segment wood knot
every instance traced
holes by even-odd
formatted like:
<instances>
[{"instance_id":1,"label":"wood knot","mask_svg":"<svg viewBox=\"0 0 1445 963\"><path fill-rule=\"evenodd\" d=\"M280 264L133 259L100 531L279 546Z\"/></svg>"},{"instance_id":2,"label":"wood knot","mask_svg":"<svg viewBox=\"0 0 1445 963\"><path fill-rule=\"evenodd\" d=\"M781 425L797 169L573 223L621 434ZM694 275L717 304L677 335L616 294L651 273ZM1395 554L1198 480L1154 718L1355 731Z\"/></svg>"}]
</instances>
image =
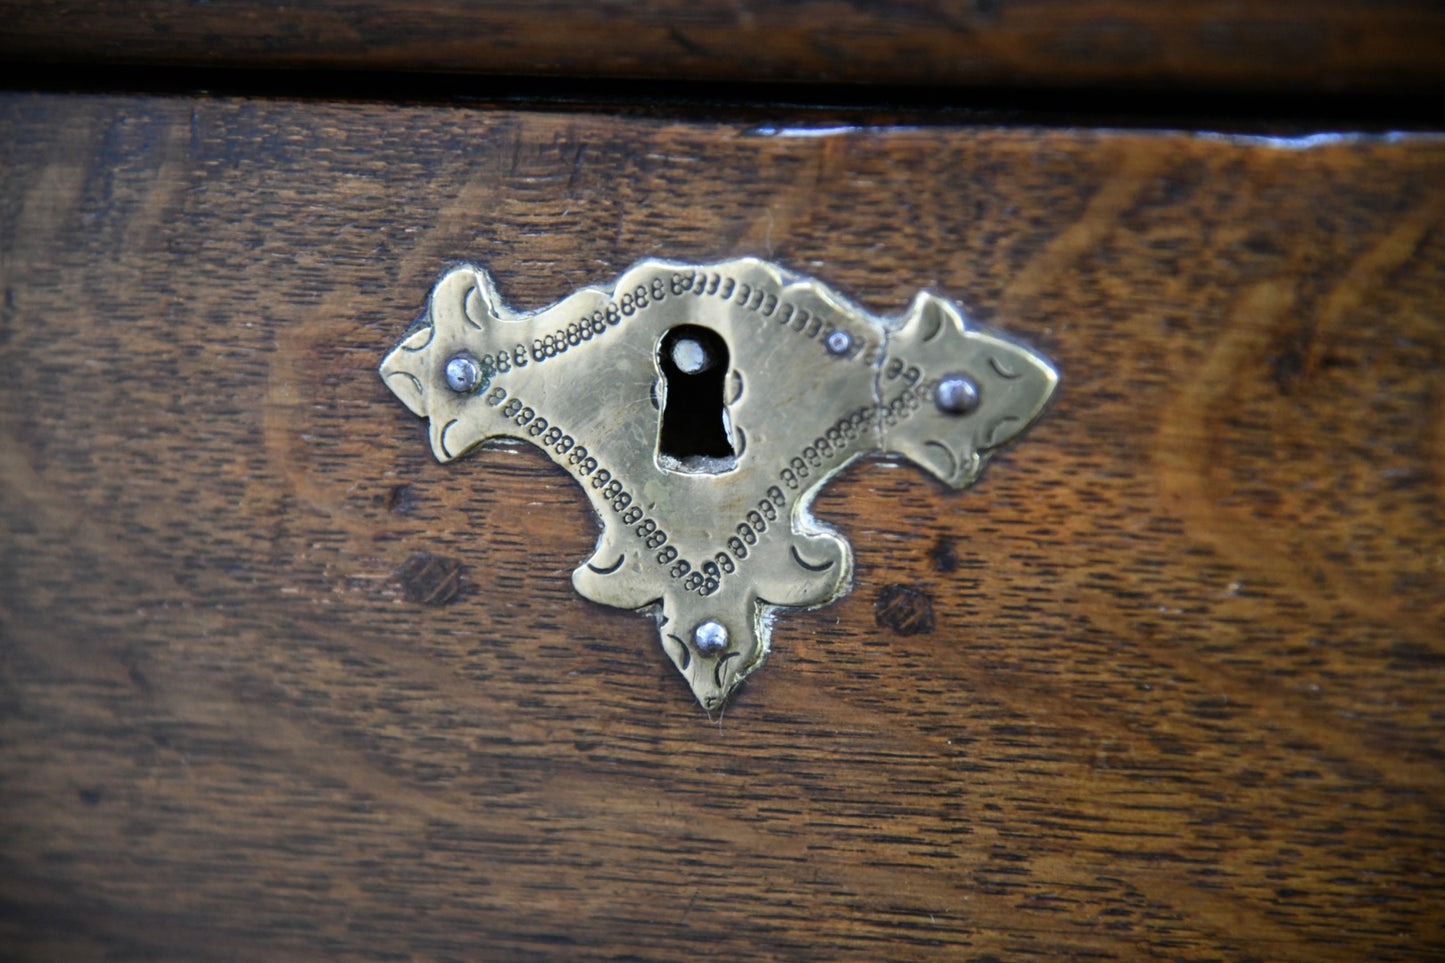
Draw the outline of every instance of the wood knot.
<instances>
[{"instance_id":1,"label":"wood knot","mask_svg":"<svg viewBox=\"0 0 1445 963\"><path fill-rule=\"evenodd\" d=\"M954 538L943 535L938 535L928 554L935 569L941 573L951 573L959 567L959 561Z\"/></svg>"},{"instance_id":2,"label":"wood knot","mask_svg":"<svg viewBox=\"0 0 1445 963\"><path fill-rule=\"evenodd\" d=\"M399 484L389 488L385 493L375 496L374 501L383 506L386 510L407 516L412 513L416 506L416 497L410 484Z\"/></svg>"}]
</instances>

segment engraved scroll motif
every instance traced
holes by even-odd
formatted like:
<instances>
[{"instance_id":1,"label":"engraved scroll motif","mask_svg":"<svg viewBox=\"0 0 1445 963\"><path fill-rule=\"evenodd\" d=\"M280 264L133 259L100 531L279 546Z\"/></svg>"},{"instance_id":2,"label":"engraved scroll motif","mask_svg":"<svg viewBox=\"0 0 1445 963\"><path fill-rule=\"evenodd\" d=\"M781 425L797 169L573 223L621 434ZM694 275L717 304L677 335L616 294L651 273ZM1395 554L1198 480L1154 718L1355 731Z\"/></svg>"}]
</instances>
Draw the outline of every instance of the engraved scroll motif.
<instances>
[{"instance_id":1,"label":"engraved scroll motif","mask_svg":"<svg viewBox=\"0 0 1445 963\"><path fill-rule=\"evenodd\" d=\"M382 380L415 413L430 420L430 443L437 459L450 462L490 439L508 437L531 442L577 480L603 523L595 553L572 574L578 593L605 606L653 610L664 649L705 709L715 709L766 657L771 616L779 606L822 606L848 589L853 561L847 541L808 513L820 486L855 458L876 453L903 456L958 490L973 482L992 453L1016 437L1041 414L1058 381L1049 362L1025 346L967 322L958 307L925 291L898 318L876 319L817 281L754 258L701 266L649 260L632 267L610 287L588 287L539 312L515 313L501 302L485 269L465 265L449 271L433 288L427 313L382 362ZM721 447L701 454L670 451L662 429L679 363L685 368L716 365ZM680 332L695 332L697 340L678 346Z\"/></svg>"}]
</instances>

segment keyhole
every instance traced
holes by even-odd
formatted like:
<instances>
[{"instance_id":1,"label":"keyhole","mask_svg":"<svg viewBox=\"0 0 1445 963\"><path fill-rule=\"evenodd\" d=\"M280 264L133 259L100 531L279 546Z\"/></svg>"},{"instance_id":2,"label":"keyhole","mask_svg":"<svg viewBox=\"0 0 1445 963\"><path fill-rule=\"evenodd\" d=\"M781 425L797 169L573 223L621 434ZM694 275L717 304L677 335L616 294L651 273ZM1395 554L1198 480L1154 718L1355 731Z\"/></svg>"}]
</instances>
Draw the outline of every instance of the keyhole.
<instances>
[{"instance_id":1,"label":"keyhole","mask_svg":"<svg viewBox=\"0 0 1445 963\"><path fill-rule=\"evenodd\" d=\"M696 325L680 325L667 331L659 343L658 363L662 373L661 409L658 446L659 456L665 467L691 472L718 473L735 467L736 455L724 406L724 386L729 367L729 353L725 341L715 331Z\"/></svg>"}]
</instances>

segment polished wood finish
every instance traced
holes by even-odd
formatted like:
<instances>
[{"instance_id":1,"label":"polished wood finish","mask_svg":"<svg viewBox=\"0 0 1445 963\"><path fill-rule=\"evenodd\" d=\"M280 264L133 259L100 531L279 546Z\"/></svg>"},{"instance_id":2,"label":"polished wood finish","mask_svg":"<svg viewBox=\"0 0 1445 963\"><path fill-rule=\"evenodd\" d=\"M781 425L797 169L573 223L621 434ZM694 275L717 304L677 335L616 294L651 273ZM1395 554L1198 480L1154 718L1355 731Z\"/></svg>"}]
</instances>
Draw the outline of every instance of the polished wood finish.
<instances>
[{"instance_id":1,"label":"polished wood finish","mask_svg":"<svg viewBox=\"0 0 1445 963\"><path fill-rule=\"evenodd\" d=\"M0 0L0 56L79 64L160 64L201 66L376 69L497 75L568 76L738 82L792 81L941 85L1266 91L1440 91L1445 88L1445 8L1432 0L1071 0L799 0L646 0L600 3L589 0L505 0L419 3L414 0L327 0L282 5L264 0L184 3L167 0L108 0L100 4L64 0Z\"/></svg>"},{"instance_id":2,"label":"polished wood finish","mask_svg":"<svg viewBox=\"0 0 1445 963\"><path fill-rule=\"evenodd\" d=\"M594 116L250 100L6 95L0 102L0 356L6 375L0 394L0 944L25 959L601 958L1406 960L1444 955L1445 453L1445 141L1417 136L1276 141L1167 133L937 127L810 131L806 115L774 128ZM448 261L485 260L511 304L537 307L649 255L704 260L760 254L815 275L885 314L931 287L1045 351L1064 373L1055 408L972 489L955 495L915 470L866 461L827 488L815 511L851 538L858 562L853 592L828 608L779 618L769 662L719 718L707 719L657 647L650 620L580 600L567 579L597 534L576 484L531 450L499 448L444 467L374 371Z\"/></svg>"}]
</instances>

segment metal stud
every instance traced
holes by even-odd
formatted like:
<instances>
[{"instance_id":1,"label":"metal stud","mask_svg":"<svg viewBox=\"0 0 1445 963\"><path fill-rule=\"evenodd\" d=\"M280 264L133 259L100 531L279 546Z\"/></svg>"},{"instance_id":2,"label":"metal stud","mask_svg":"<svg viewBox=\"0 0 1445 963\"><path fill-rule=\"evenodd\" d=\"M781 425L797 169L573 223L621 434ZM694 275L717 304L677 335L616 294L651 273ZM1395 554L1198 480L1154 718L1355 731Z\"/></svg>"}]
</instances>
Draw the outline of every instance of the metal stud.
<instances>
[{"instance_id":1,"label":"metal stud","mask_svg":"<svg viewBox=\"0 0 1445 963\"><path fill-rule=\"evenodd\" d=\"M704 345L694 338L683 337L677 339L671 347L672 361L681 372L688 375L697 374L710 367L712 363L712 358Z\"/></svg>"},{"instance_id":2,"label":"metal stud","mask_svg":"<svg viewBox=\"0 0 1445 963\"><path fill-rule=\"evenodd\" d=\"M853 338L848 332L838 329L830 333L825 340L825 347L829 354L836 356L846 355L853 347Z\"/></svg>"},{"instance_id":3,"label":"metal stud","mask_svg":"<svg viewBox=\"0 0 1445 963\"><path fill-rule=\"evenodd\" d=\"M728 633L725 627L719 622L715 620L707 620L698 624L693 631L693 639L694 645L698 652L705 655L712 655L720 652L726 648L728 643Z\"/></svg>"},{"instance_id":4,"label":"metal stud","mask_svg":"<svg viewBox=\"0 0 1445 963\"><path fill-rule=\"evenodd\" d=\"M950 373L941 377L935 390L934 401L939 411L945 414L956 416L966 415L976 410L980 402L980 395L978 387L972 379L963 373Z\"/></svg>"},{"instance_id":5,"label":"metal stud","mask_svg":"<svg viewBox=\"0 0 1445 963\"><path fill-rule=\"evenodd\" d=\"M445 365L444 374L447 385L451 390L460 394L472 393L483 379L481 366L475 357L469 353L463 352L450 358Z\"/></svg>"}]
</instances>

